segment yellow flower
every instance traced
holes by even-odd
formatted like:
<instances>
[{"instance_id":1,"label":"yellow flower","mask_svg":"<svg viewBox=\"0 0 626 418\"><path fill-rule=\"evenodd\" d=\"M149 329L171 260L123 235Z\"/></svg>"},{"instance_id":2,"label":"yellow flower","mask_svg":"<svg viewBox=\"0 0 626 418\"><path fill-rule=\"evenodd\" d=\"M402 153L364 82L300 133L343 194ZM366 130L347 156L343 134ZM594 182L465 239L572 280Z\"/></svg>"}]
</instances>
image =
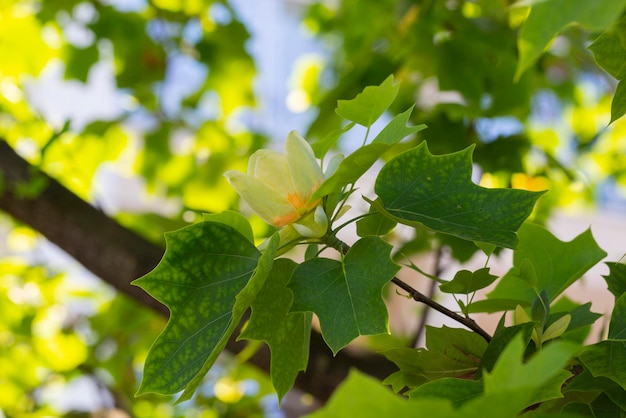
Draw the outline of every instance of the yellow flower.
<instances>
[{"instance_id":1,"label":"yellow flower","mask_svg":"<svg viewBox=\"0 0 626 418\"><path fill-rule=\"evenodd\" d=\"M238 193L258 215L268 223L277 227L292 225L300 235L308 237L320 237L326 232L328 220L320 204L322 199L311 200L311 197L324 180L324 175L309 144L297 132L291 131L288 136L285 145L285 154L265 149L257 151L250 157L247 174L232 170L226 172L225 177Z\"/></svg>"}]
</instances>

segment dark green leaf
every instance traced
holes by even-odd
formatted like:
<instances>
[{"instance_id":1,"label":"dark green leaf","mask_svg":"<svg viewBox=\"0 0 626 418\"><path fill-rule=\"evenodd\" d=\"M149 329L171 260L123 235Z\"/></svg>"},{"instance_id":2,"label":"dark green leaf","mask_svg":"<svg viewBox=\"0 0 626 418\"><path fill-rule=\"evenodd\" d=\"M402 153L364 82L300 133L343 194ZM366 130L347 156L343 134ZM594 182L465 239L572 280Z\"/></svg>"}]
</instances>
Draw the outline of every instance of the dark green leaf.
<instances>
[{"instance_id":1,"label":"dark green leaf","mask_svg":"<svg viewBox=\"0 0 626 418\"><path fill-rule=\"evenodd\" d=\"M602 33L589 47L592 52L597 63L610 74L620 81L626 77L626 18L620 18L613 26Z\"/></svg>"},{"instance_id":2,"label":"dark green leaf","mask_svg":"<svg viewBox=\"0 0 626 418\"><path fill-rule=\"evenodd\" d=\"M424 142L416 147L394 158L385 165L377 178L375 189L383 205L375 205L377 210L387 214L393 220L410 225L422 224L432 229L460 237L465 239L490 243L514 249L518 241L516 232L522 223L530 214L537 199L542 193L511 189L487 189L474 184L471 179L472 165L471 153L474 147L471 146L462 151L443 155L432 155Z\"/></svg>"},{"instance_id":3,"label":"dark green leaf","mask_svg":"<svg viewBox=\"0 0 626 418\"><path fill-rule=\"evenodd\" d=\"M622 296L626 291L626 264L611 262L605 262L609 268L609 275L603 277L607 283L609 291L614 295L616 299Z\"/></svg>"},{"instance_id":4,"label":"dark green leaf","mask_svg":"<svg viewBox=\"0 0 626 418\"><path fill-rule=\"evenodd\" d=\"M489 268L482 268L474 272L463 270L457 272L452 280L440 286L440 290L445 293L468 294L488 286L496 280L498 276L489 274Z\"/></svg>"},{"instance_id":5,"label":"dark green leaf","mask_svg":"<svg viewBox=\"0 0 626 418\"><path fill-rule=\"evenodd\" d=\"M391 246L378 237L365 237L355 243L342 260L319 258L306 261L295 269L289 288L295 293L291 312L311 311L319 317L323 338L335 354L359 335L370 335L388 333L387 310L381 294L383 288L392 278L399 268L390 258Z\"/></svg>"},{"instance_id":6,"label":"dark green leaf","mask_svg":"<svg viewBox=\"0 0 626 418\"><path fill-rule=\"evenodd\" d=\"M221 223L229 226L233 228L238 232L245 237L252 243L254 243L254 238L252 229L250 224L246 218L238 212L228 210L220 213L210 214L203 214L203 219L204 221Z\"/></svg>"},{"instance_id":7,"label":"dark green leaf","mask_svg":"<svg viewBox=\"0 0 626 418\"><path fill-rule=\"evenodd\" d=\"M612 339L626 341L626 294L624 294L616 300L615 305L612 312L611 317L609 328L608 339Z\"/></svg>"},{"instance_id":8,"label":"dark green leaf","mask_svg":"<svg viewBox=\"0 0 626 418\"><path fill-rule=\"evenodd\" d=\"M496 363L502 352L516 335L521 334L524 342L529 343L534 324L530 322L509 327L503 327L503 321L501 321L501 326L498 327L484 353L481 358L480 367L480 371L491 371Z\"/></svg>"},{"instance_id":9,"label":"dark green leaf","mask_svg":"<svg viewBox=\"0 0 626 418\"><path fill-rule=\"evenodd\" d=\"M593 414L595 418L624 418L624 410L613 402L607 394L601 393L590 405Z\"/></svg>"},{"instance_id":10,"label":"dark green leaf","mask_svg":"<svg viewBox=\"0 0 626 418\"><path fill-rule=\"evenodd\" d=\"M531 305L531 316L532 320L536 322L543 328L548 318L550 311L550 302L546 291L542 290L539 295L536 296Z\"/></svg>"},{"instance_id":11,"label":"dark green leaf","mask_svg":"<svg viewBox=\"0 0 626 418\"><path fill-rule=\"evenodd\" d=\"M271 366L270 371L272 382L280 400L291 388L299 371L305 370L308 362L311 321L312 317L310 313L288 313L292 300L292 294L287 288L287 284L297 264L289 259L278 259L274 263L269 276L252 305L252 312L250 320L239 338L265 341L270 348L271 356Z\"/></svg>"},{"instance_id":12,"label":"dark green leaf","mask_svg":"<svg viewBox=\"0 0 626 418\"><path fill-rule=\"evenodd\" d=\"M597 343L586 348L578 357L586 368L587 367L594 376L603 376L613 380L626 390L626 341L607 341Z\"/></svg>"},{"instance_id":13,"label":"dark green leaf","mask_svg":"<svg viewBox=\"0 0 626 418\"><path fill-rule=\"evenodd\" d=\"M618 84L612 101L611 108L611 118L610 123L611 123L620 118L626 113L626 84L625 80L621 80Z\"/></svg>"},{"instance_id":14,"label":"dark green leaf","mask_svg":"<svg viewBox=\"0 0 626 418\"><path fill-rule=\"evenodd\" d=\"M392 221L378 212L372 207L370 207L368 216L361 219L356 222L357 230L357 235L360 237L364 237L370 235L381 236L391 232L396 225L396 222Z\"/></svg>"},{"instance_id":15,"label":"dark green leaf","mask_svg":"<svg viewBox=\"0 0 626 418\"><path fill-rule=\"evenodd\" d=\"M582 305L580 305L568 312L556 312L551 314L546 324L547 327L563 316L567 314L571 315L571 320L566 332L572 331L585 326L591 325L603 315L589 311L591 307L591 301Z\"/></svg>"},{"instance_id":16,"label":"dark green leaf","mask_svg":"<svg viewBox=\"0 0 626 418\"><path fill-rule=\"evenodd\" d=\"M132 283L141 287L170 309L171 314L168 324L153 345L146 359L142 384L138 392L140 394L151 392L170 394L182 391L201 370L207 358L220 351L224 335L233 320L233 311L236 296L245 287L256 268L260 253L247 239L230 226L213 222L203 222L166 234L167 248L162 260L154 270Z\"/></svg>"},{"instance_id":17,"label":"dark green leaf","mask_svg":"<svg viewBox=\"0 0 626 418\"><path fill-rule=\"evenodd\" d=\"M389 107L393 102L399 90L399 85L394 84L394 80L393 75L389 75L379 86L368 86L352 100L338 100L336 112L339 116L369 128Z\"/></svg>"}]
</instances>

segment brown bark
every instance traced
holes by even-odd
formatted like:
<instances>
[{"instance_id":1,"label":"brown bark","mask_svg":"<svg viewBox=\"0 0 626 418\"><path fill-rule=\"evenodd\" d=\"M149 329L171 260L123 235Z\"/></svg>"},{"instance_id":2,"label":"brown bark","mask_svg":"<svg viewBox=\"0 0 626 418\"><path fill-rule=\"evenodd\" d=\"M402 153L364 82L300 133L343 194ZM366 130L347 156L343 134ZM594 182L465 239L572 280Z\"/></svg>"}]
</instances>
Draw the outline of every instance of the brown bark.
<instances>
[{"instance_id":1,"label":"brown bark","mask_svg":"<svg viewBox=\"0 0 626 418\"><path fill-rule=\"evenodd\" d=\"M152 270L162 257L164 250L148 241L132 231L123 227L100 211L78 197L58 182L27 163L4 141L0 138L0 209L20 221L28 225L64 250L89 270L122 293L165 316L169 314L168 309L136 286L132 286L130 282ZM318 332L313 332L311 339L311 349L308 370L297 378L296 387L311 394L321 401L325 401L351 368L355 367L375 377L384 378L395 370L393 364L381 356L370 353L360 356L342 350L334 359ZM267 349L261 349L249 361L266 371L269 371L269 353ZM25 195L19 191L36 178L46 184L35 196ZM245 346L245 342L235 342L234 337L228 342L227 351L239 353Z\"/></svg>"}]
</instances>

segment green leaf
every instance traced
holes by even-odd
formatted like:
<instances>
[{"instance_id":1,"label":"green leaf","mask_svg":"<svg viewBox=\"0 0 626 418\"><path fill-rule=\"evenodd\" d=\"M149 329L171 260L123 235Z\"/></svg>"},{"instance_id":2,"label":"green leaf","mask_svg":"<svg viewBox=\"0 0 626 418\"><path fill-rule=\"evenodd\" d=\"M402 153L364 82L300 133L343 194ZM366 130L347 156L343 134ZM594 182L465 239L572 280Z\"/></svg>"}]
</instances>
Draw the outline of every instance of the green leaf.
<instances>
[{"instance_id":1,"label":"green leaf","mask_svg":"<svg viewBox=\"0 0 626 418\"><path fill-rule=\"evenodd\" d=\"M357 123L366 127L370 127L389 107L393 102L399 90L399 85L395 84L393 75L389 75L379 86L368 86L352 100L338 100L336 112L339 116Z\"/></svg>"},{"instance_id":2,"label":"green leaf","mask_svg":"<svg viewBox=\"0 0 626 418\"><path fill-rule=\"evenodd\" d=\"M172 394L183 390L202 369L207 358L220 351L225 334L235 319L233 313L236 297L246 285L256 268L260 253L246 238L230 226L213 222L202 222L165 234L167 248L162 260L153 271L133 282L169 308L171 315L167 325L152 346L145 363L143 379L138 394L151 393Z\"/></svg>"},{"instance_id":3,"label":"green leaf","mask_svg":"<svg viewBox=\"0 0 626 418\"><path fill-rule=\"evenodd\" d=\"M327 134L324 138L311 144L315 157L321 160L331 148L336 144L340 137L354 127L355 123L351 123L342 128L336 129Z\"/></svg>"},{"instance_id":4,"label":"green leaf","mask_svg":"<svg viewBox=\"0 0 626 418\"><path fill-rule=\"evenodd\" d=\"M489 268L482 268L474 272L466 270L461 270L456 273L454 278L449 282L445 283L440 286L440 290L445 293L464 294L468 294L488 286L496 280L498 276L489 274Z\"/></svg>"},{"instance_id":5,"label":"green leaf","mask_svg":"<svg viewBox=\"0 0 626 418\"><path fill-rule=\"evenodd\" d=\"M360 237L364 237L369 235L380 236L388 234L396 226L396 222L389 219L378 212L370 205L368 216L361 219L356 222L357 234Z\"/></svg>"},{"instance_id":6,"label":"green leaf","mask_svg":"<svg viewBox=\"0 0 626 418\"><path fill-rule=\"evenodd\" d=\"M510 248L514 248L518 241L516 232L522 223L530 214L537 199L542 193L511 189L486 189L471 182L472 162L471 155L474 145L455 153L434 156L430 153L425 142L416 147L395 157L382 168L376 181L375 189L383 205L375 205L376 209L386 214L393 220L409 225L422 224L432 229L466 239L490 243Z\"/></svg>"},{"instance_id":7,"label":"green leaf","mask_svg":"<svg viewBox=\"0 0 626 418\"><path fill-rule=\"evenodd\" d=\"M372 143L364 146L358 149L344 159L340 164L335 173L328 178L313 195L313 199L319 198L341 190L345 186L355 182L386 152L394 145L410 134L426 129L426 125L410 126L406 126L409 117L414 107L411 108L393 118L379 134Z\"/></svg>"},{"instance_id":8,"label":"green leaf","mask_svg":"<svg viewBox=\"0 0 626 418\"><path fill-rule=\"evenodd\" d=\"M400 370L396 379L401 375L406 375L405 381L423 383L414 376L423 376L429 380L438 379L445 377L465 377L472 376L478 370L478 366L488 343L476 333L460 328L452 328L446 327L438 328L426 326L426 348L398 348L385 351L381 353L397 365Z\"/></svg>"},{"instance_id":9,"label":"green leaf","mask_svg":"<svg viewBox=\"0 0 626 418\"><path fill-rule=\"evenodd\" d=\"M625 0L546 0L533 5L529 14L520 31L518 39L518 45L520 56L515 76L518 81L522 73L528 69L539 57L548 46L551 40L562 30L571 23L577 23L591 30L601 30L607 27L620 16L626 2Z\"/></svg>"},{"instance_id":10,"label":"green leaf","mask_svg":"<svg viewBox=\"0 0 626 418\"><path fill-rule=\"evenodd\" d=\"M187 386L177 402L181 402L190 399L197 388L201 384L204 377L214 363L221 352L224 348L230 336L234 332L246 311L251 305L264 284L272 268L274 259L278 249L280 239L278 232L272 235L267 246L259 259L254 273L243 289L236 295L234 304L232 310L232 317L228 327L219 340L216 347L208 356L202 368Z\"/></svg>"},{"instance_id":11,"label":"green leaf","mask_svg":"<svg viewBox=\"0 0 626 418\"><path fill-rule=\"evenodd\" d=\"M618 80L623 80L626 76L626 18L622 17L613 26L602 33L588 48L593 52L596 63Z\"/></svg>"},{"instance_id":12,"label":"green leaf","mask_svg":"<svg viewBox=\"0 0 626 418\"><path fill-rule=\"evenodd\" d=\"M434 399L408 400L391 392L378 381L373 378L355 370L351 370L348 376L335 392L327 404L321 409L306 417L311 418L334 418L357 417L379 417L412 418L416 416L416 411L428 411L428 418L452 418L461 417L456 415L449 401Z\"/></svg>"},{"instance_id":13,"label":"green leaf","mask_svg":"<svg viewBox=\"0 0 626 418\"><path fill-rule=\"evenodd\" d=\"M458 408L468 401L477 397L483 393L483 385L480 381L452 378L441 378L427 383L409 392L409 399L430 398L440 398L450 400L454 408Z\"/></svg>"},{"instance_id":14,"label":"green leaf","mask_svg":"<svg viewBox=\"0 0 626 418\"><path fill-rule=\"evenodd\" d=\"M614 403L607 394L601 393L590 405L592 412L594 417L599 418L624 418L624 410Z\"/></svg>"},{"instance_id":15,"label":"green leaf","mask_svg":"<svg viewBox=\"0 0 626 418\"><path fill-rule=\"evenodd\" d=\"M607 394L611 400L625 410L626 410L626 390L610 379L605 377L595 377L590 373L588 369L583 369L583 372L578 375L568 384L564 388L563 392L603 392Z\"/></svg>"},{"instance_id":16,"label":"green leaf","mask_svg":"<svg viewBox=\"0 0 626 418\"><path fill-rule=\"evenodd\" d=\"M587 347L578 357L585 367L589 369L594 377L604 376L618 383L622 388L626 389L626 341L614 341L606 340Z\"/></svg>"},{"instance_id":17,"label":"green leaf","mask_svg":"<svg viewBox=\"0 0 626 418\"><path fill-rule=\"evenodd\" d=\"M611 108L611 118L610 123L611 123L620 118L626 113L626 83L622 79L618 84L612 101Z\"/></svg>"},{"instance_id":18,"label":"green leaf","mask_svg":"<svg viewBox=\"0 0 626 418\"><path fill-rule=\"evenodd\" d=\"M306 261L295 269L289 288L295 293L291 312L312 311L319 317L322 334L327 344L335 354L359 335L370 335L388 333L388 321L386 307L381 295L382 289L393 277L399 268L390 258L391 246L378 237L365 237L355 243L342 260L319 258Z\"/></svg>"},{"instance_id":19,"label":"green leaf","mask_svg":"<svg viewBox=\"0 0 626 418\"><path fill-rule=\"evenodd\" d=\"M591 325L603 315L589 311L591 307L591 301L582 305L577 306L569 312L556 312L551 314L545 326L549 326L567 314L570 314L571 320L567 328L566 332L572 331L585 326Z\"/></svg>"},{"instance_id":20,"label":"green leaf","mask_svg":"<svg viewBox=\"0 0 626 418\"><path fill-rule=\"evenodd\" d=\"M626 264L611 262L604 263L609 267L609 275L603 277L607 283L609 291L614 295L615 299L617 299L623 295L626 291Z\"/></svg>"},{"instance_id":21,"label":"green leaf","mask_svg":"<svg viewBox=\"0 0 626 418\"><path fill-rule=\"evenodd\" d=\"M396 144L407 136L414 134L427 128L426 124L422 124L414 126L407 126L411 114L415 106L414 104L407 110L395 116L389 124L382 129L380 133L375 138L371 143L384 143L390 145Z\"/></svg>"},{"instance_id":22,"label":"green leaf","mask_svg":"<svg viewBox=\"0 0 626 418\"><path fill-rule=\"evenodd\" d=\"M310 313L288 313L289 309L292 303L292 293L286 287L297 264L290 259L279 259L274 262L271 273L252 304L252 313L249 322L239 338L265 341L269 346L271 354L271 364L270 371L272 382L280 400L292 387L298 372L306 369L309 353L309 346L312 317Z\"/></svg>"},{"instance_id":23,"label":"green leaf","mask_svg":"<svg viewBox=\"0 0 626 418\"><path fill-rule=\"evenodd\" d=\"M616 300L612 313L609 327L608 338L609 339L619 340L626 341L626 294L624 294Z\"/></svg>"},{"instance_id":24,"label":"green leaf","mask_svg":"<svg viewBox=\"0 0 626 418\"><path fill-rule=\"evenodd\" d=\"M390 148L390 145L382 143L371 143L358 149L344 159L340 164L335 173L325 180L319 188L312 194L312 199L317 199L335 192L339 192L343 187L349 184L355 183L378 159L384 153Z\"/></svg>"},{"instance_id":25,"label":"green leaf","mask_svg":"<svg viewBox=\"0 0 626 418\"><path fill-rule=\"evenodd\" d=\"M504 316L503 316L498 327L495 332L481 359L479 371L491 371L500 357L503 351L518 334L522 335L524 343L528 343L531 337L532 330L534 329L534 324L531 322L521 324L509 327L504 327Z\"/></svg>"},{"instance_id":26,"label":"green leaf","mask_svg":"<svg viewBox=\"0 0 626 418\"><path fill-rule=\"evenodd\" d=\"M203 220L209 222L215 222L224 224L230 226L246 238L252 243L254 243L254 238L252 228L250 224L246 218L238 212L228 210L220 213L208 214L207 213L203 214Z\"/></svg>"},{"instance_id":27,"label":"green leaf","mask_svg":"<svg viewBox=\"0 0 626 418\"><path fill-rule=\"evenodd\" d=\"M502 393L514 395L510 398L511 406L519 411L533 404L555 398L561 397L561 385L572 375L562 369L579 350L579 345L564 341L556 341L546 346L540 351L536 353L525 364L523 360L526 343L519 333L507 346L501 354L492 371L484 374L484 389L486 395ZM466 406L470 406L469 402Z\"/></svg>"},{"instance_id":28,"label":"green leaf","mask_svg":"<svg viewBox=\"0 0 626 418\"><path fill-rule=\"evenodd\" d=\"M588 270L606 256L605 252L598 246L593 237L590 230L587 230L569 242L560 241L546 229L538 225L527 223L520 228L518 234L521 241L513 254L513 268L499 280L495 289L487 295L489 299L507 301L502 305L509 309L514 309L516 305L529 306L536 297L536 291L529 283L519 277L519 268L526 258L531 261L537 276L536 289L545 290L551 302ZM471 312L476 312L478 305L469 307Z\"/></svg>"}]
</instances>

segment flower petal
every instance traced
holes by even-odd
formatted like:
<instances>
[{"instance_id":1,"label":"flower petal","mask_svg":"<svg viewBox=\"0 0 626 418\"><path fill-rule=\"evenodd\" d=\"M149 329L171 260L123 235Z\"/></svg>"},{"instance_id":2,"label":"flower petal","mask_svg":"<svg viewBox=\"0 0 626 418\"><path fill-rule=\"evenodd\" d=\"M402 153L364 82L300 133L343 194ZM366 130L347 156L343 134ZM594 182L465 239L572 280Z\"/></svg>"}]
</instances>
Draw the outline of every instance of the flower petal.
<instances>
[{"instance_id":1,"label":"flower petal","mask_svg":"<svg viewBox=\"0 0 626 418\"><path fill-rule=\"evenodd\" d=\"M260 149L251 155L248 165L248 175L258 179L262 181L279 193L285 196L297 193L293 184L289 170L287 159L285 155L272 150Z\"/></svg>"},{"instance_id":2,"label":"flower petal","mask_svg":"<svg viewBox=\"0 0 626 418\"><path fill-rule=\"evenodd\" d=\"M224 175L240 196L247 202L251 209L268 223L275 226L283 226L294 221L299 217L298 213L293 206L287 199L287 195L280 193L261 180L234 170L229 170Z\"/></svg>"},{"instance_id":3,"label":"flower petal","mask_svg":"<svg viewBox=\"0 0 626 418\"><path fill-rule=\"evenodd\" d=\"M288 135L285 146L287 163L295 189L297 193L303 202L307 203L313 193L321 184L324 180L324 175L319 164L315 158L312 148L305 139L300 136L296 131L292 131Z\"/></svg>"}]
</instances>

